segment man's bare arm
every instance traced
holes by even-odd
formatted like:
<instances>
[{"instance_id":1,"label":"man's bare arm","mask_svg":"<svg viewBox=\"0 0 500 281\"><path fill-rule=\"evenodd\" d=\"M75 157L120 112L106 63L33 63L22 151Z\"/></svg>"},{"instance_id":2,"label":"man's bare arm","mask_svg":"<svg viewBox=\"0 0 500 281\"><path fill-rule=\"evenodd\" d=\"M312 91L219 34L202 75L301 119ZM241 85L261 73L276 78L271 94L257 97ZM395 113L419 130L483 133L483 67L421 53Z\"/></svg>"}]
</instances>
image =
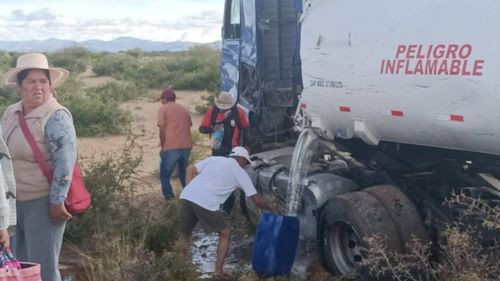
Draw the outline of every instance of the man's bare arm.
<instances>
[{"instance_id":1,"label":"man's bare arm","mask_svg":"<svg viewBox=\"0 0 500 281\"><path fill-rule=\"evenodd\" d=\"M190 184L189 183L196 175L198 175L198 172L195 166L193 165L191 165L187 167L186 174L186 184Z\"/></svg>"},{"instance_id":2,"label":"man's bare arm","mask_svg":"<svg viewBox=\"0 0 500 281\"><path fill-rule=\"evenodd\" d=\"M164 142L165 142L165 128L163 127L159 127L159 131L160 145L160 151L162 150Z\"/></svg>"},{"instance_id":3,"label":"man's bare arm","mask_svg":"<svg viewBox=\"0 0 500 281\"><path fill-rule=\"evenodd\" d=\"M270 211L274 213L280 213L280 210L277 208L273 206L265 199L259 194L254 194L256 195L250 196L250 197L256 205L262 209Z\"/></svg>"}]
</instances>

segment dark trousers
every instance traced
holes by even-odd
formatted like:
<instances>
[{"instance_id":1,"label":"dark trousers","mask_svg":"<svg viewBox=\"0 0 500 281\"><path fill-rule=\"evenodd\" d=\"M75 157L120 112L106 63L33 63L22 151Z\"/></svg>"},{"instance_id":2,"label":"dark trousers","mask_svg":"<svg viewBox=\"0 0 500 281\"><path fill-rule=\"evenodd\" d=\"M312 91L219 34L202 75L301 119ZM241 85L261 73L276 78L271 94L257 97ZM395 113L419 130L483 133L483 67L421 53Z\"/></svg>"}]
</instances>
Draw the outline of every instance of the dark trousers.
<instances>
[{"instance_id":1,"label":"dark trousers","mask_svg":"<svg viewBox=\"0 0 500 281\"><path fill-rule=\"evenodd\" d=\"M230 153L232 149L232 147L221 147L217 149L212 149L212 156L229 156Z\"/></svg>"}]
</instances>

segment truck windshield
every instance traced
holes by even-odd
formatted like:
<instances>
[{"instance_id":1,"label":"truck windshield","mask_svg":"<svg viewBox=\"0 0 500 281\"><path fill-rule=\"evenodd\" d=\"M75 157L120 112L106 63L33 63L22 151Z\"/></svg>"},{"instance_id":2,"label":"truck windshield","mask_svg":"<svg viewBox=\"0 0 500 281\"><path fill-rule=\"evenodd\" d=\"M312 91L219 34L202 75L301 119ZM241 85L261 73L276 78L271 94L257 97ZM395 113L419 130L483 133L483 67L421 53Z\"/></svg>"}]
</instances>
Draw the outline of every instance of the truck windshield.
<instances>
[{"instance_id":1,"label":"truck windshield","mask_svg":"<svg viewBox=\"0 0 500 281\"><path fill-rule=\"evenodd\" d=\"M224 30L224 38L240 38L240 0L227 0L225 9Z\"/></svg>"}]
</instances>

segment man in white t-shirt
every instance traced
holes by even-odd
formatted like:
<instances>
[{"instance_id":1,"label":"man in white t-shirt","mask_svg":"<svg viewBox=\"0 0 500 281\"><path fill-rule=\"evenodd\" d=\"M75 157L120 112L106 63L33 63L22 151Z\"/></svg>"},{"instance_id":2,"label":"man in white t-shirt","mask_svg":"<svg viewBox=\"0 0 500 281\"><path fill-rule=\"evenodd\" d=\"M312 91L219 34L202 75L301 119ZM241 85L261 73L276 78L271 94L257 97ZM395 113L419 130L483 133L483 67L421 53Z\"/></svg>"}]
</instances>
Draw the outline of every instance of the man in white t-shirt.
<instances>
[{"instance_id":1,"label":"man in white t-shirt","mask_svg":"<svg viewBox=\"0 0 500 281\"><path fill-rule=\"evenodd\" d=\"M193 166L188 166L186 179L188 183L180 195L181 202L180 227L181 228L180 241L186 247L191 237L192 231L196 223L200 223L205 232L218 232L219 238L215 271L215 276L222 276L224 260L228 249L230 233L230 227L223 213L219 211L220 207L237 187L243 190L246 196L252 199L256 205L265 210L275 212L279 212L279 210L270 205L262 196L258 194L252 183L250 178L243 168L251 162L248 152L244 147L234 147L228 157L214 156L209 157L197 163Z\"/></svg>"}]
</instances>

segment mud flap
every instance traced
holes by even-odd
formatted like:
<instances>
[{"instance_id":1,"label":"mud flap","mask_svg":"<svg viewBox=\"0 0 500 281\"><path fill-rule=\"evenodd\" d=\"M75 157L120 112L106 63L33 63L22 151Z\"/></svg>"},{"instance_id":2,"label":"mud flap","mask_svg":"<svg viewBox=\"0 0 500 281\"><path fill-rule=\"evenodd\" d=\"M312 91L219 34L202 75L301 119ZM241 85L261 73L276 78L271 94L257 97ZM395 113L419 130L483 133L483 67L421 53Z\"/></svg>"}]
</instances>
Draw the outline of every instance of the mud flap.
<instances>
[{"instance_id":1,"label":"mud flap","mask_svg":"<svg viewBox=\"0 0 500 281\"><path fill-rule=\"evenodd\" d=\"M268 277L288 274L291 270L295 257L298 243L300 224L298 217L278 215L267 212L262 212L258 226L253 251L252 266L254 271L261 277Z\"/></svg>"}]
</instances>

